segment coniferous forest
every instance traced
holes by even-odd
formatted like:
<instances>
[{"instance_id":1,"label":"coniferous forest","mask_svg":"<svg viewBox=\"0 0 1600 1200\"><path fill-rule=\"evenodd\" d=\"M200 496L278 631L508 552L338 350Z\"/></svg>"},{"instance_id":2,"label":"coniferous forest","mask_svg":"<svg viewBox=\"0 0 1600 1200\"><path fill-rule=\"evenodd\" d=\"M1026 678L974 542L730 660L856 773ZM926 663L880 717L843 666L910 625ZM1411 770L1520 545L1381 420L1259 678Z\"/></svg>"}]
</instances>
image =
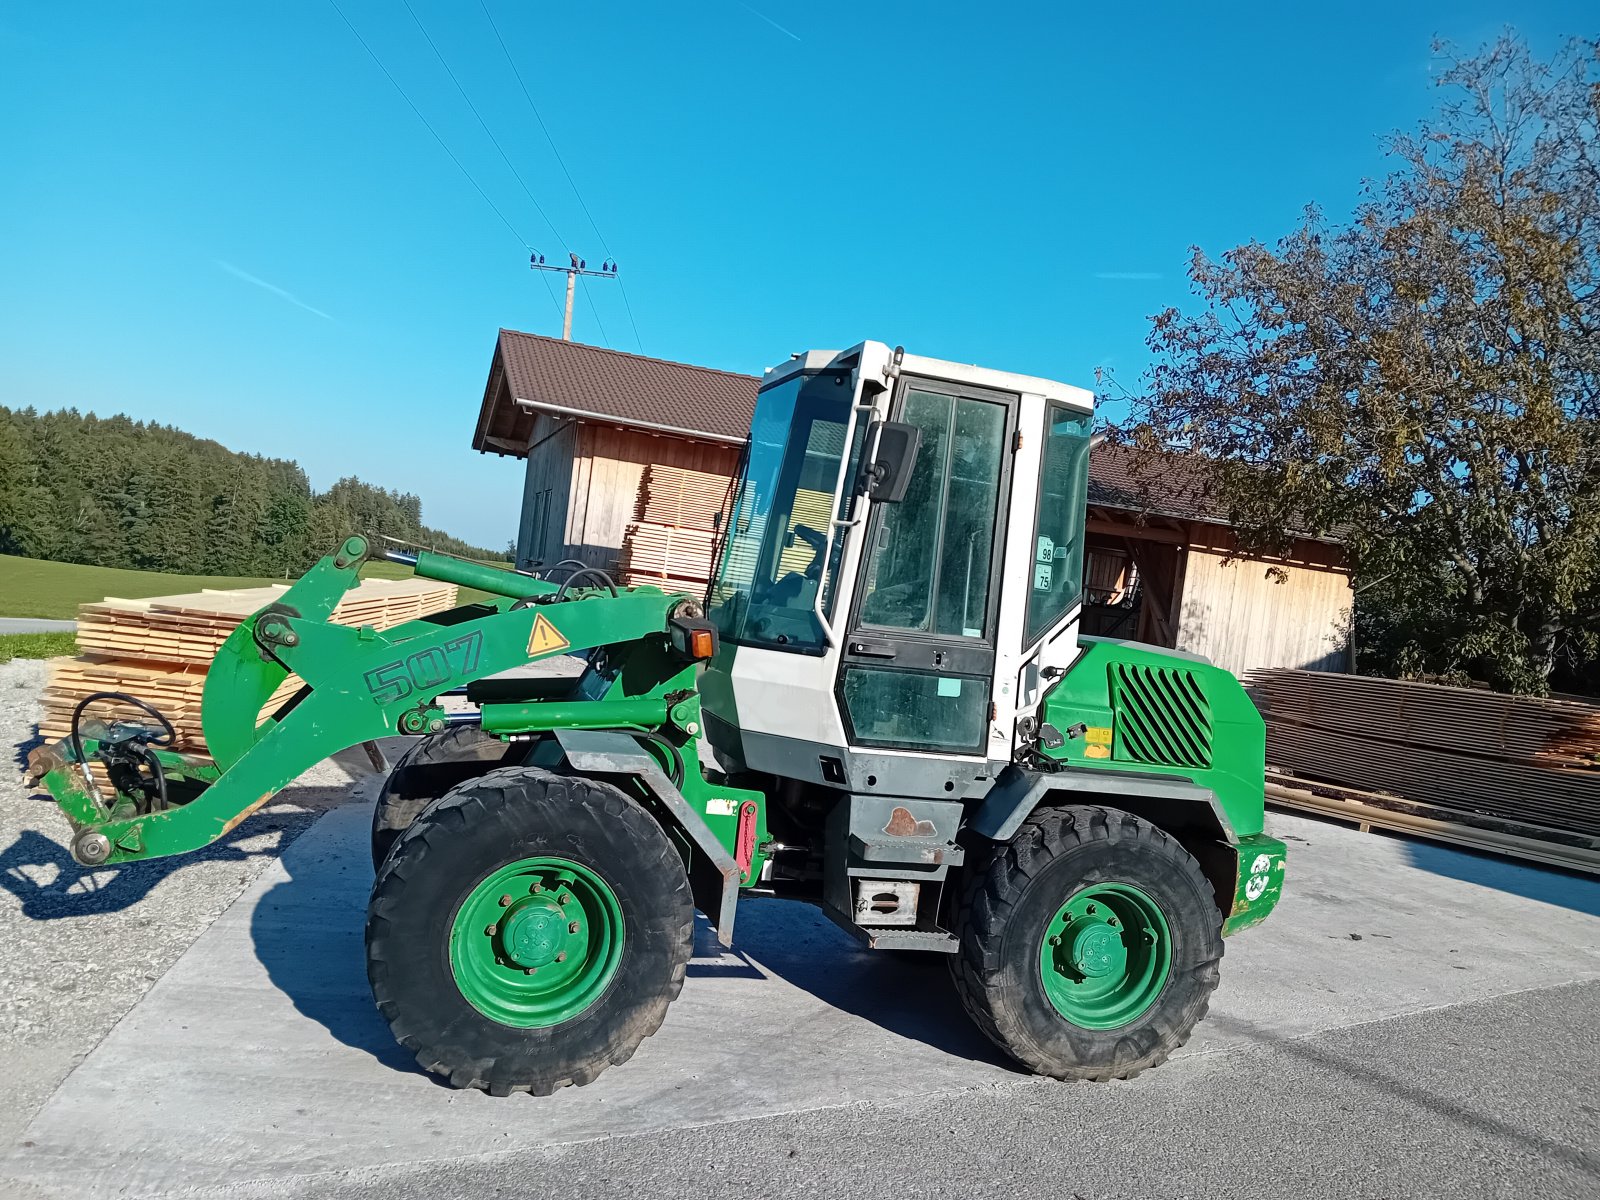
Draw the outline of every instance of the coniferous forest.
<instances>
[{"instance_id":1,"label":"coniferous forest","mask_svg":"<svg viewBox=\"0 0 1600 1200\"><path fill-rule=\"evenodd\" d=\"M0 407L0 554L141 570L248 576L297 575L352 532L388 536L471 557L504 558L506 552L475 547L424 525L418 496L379 488L352 477L341 479L325 492L314 491L304 470L294 461L241 453L169 426L67 410L43 413Z\"/></svg>"}]
</instances>

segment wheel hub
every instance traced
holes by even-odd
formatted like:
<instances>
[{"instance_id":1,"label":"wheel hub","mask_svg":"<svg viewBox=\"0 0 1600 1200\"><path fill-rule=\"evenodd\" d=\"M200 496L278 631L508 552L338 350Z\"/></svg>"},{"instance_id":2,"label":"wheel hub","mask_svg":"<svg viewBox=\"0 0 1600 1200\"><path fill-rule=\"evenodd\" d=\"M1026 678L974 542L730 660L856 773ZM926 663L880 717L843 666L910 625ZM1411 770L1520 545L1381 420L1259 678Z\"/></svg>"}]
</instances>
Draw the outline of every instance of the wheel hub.
<instances>
[{"instance_id":1,"label":"wheel hub","mask_svg":"<svg viewBox=\"0 0 1600 1200\"><path fill-rule=\"evenodd\" d=\"M1040 974L1046 996L1059 1014L1073 1024L1090 1029L1114 1029L1134 1021L1156 1003L1170 972L1172 945L1166 920L1156 902L1144 891L1129 884L1103 883L1086 886L1072 895L1049 922L1040 949Z\"/></svg>"},{"instance_id":2,"label":"wheel hub","mask_svg":"<svg viewBox=\"0 0 1600 1200\"><path fill-rule=\"evenodd\" d=\"M504 922L501 938L503 953L513 963L524 968L537 968L549 965L563 949L563 944L568 937L578 940L578 934L569 934L567 920L555 903L540 899L525 901L514 909Z\"/></svg>"},{"instance_id":3,"label":"wheel hub","mask_svg":"<svg viewBox=\"0 0 1600 1200\"><path fill-rule=\"evenodd\" d=\"M571 1019L596 1002L613 979L621 963L624 929L621 905L614 891L598 873L576 861L550 856L518 860L500 868L481 880L460 903L451 929L450 967L462 997L481 1013L503 1024L524 1028L545 1027Z\"/></svg>"},{"instance_id":4,"label":"wheel hub","mask_svg":"<svg viewBox=\"0 0 1600 1200\"><path fill-rule=\"evenodd\" d=\"M1078 926L1072 937L1070 956L1072 965L1077 974L1084 977L1099 977L1109 975L1125 964L1126 952L1117 933L1107 925L1098 922L1074 923Z\"/></svg>"}]
</instances>

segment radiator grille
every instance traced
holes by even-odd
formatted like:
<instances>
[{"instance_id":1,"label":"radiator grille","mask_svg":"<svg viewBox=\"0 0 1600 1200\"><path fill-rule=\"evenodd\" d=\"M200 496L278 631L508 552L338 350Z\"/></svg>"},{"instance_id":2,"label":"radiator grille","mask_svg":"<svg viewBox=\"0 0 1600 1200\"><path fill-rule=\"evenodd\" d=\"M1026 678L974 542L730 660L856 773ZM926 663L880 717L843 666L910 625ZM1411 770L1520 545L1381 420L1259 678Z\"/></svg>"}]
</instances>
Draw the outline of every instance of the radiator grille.
<instances>
[{"instance_id":1,"label":"radiator grille","mask_svg":"<svg viewBox=\"0 0 1600 1200\"><path fill-rule=\"evenodd\" d=\"M1212 761L1212 726L1210 705L1194 673L1181 668L1157 667L1115 662L1110 668L1115 713L1116 751L1118 758L1171 767L1210 768Z\"/></svg>"}]
</instances>

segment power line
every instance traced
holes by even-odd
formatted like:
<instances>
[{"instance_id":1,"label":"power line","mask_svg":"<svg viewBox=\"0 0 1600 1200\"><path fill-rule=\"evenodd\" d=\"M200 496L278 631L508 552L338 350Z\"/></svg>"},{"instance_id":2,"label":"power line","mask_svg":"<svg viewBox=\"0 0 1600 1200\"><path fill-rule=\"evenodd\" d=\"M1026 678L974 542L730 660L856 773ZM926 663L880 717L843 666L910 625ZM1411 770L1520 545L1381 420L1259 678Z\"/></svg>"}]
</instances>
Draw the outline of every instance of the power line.
<instances>
[{"instance_id":1,"label":"power line","mask_svg":"<svg viewBox=\"0 0 1600 1200\"><path fill-rule=\"evenodd\" d=\"M477 1L518 83L527 104L542 132L575 195L584 214L608 258L615 262L615 256L601 232L536 105L518 68L484 0ZM642 343L624 282L619 278L619 286L638 348L642 351Z\"/></svg>"},{"instance_id":2,"label":"power line","mask_svg":"<svg viewBox=\"0 0 1600 1200\"><path fill-rule=\"evenodd\" d=\"M591 292L586 288L584 291L584 295L590 306L592 314L597 322L602 338L603 343L609 348L609 340L602 321L599 314L598 309L593 300Z\"/></svg>"},{"instance_id":3,"label":"power line","mask_svg":"<svg viewBox=\"0 0 1600 1200\"><path fill-rule=\"evenodd\" d=\"M400 0L466 104L537 212L559 242L565 245L565 241L561 236L486 122L411 6L410 0Z\"/></svg>"},{"instance_id":4,"label":"power line","mask_svg":"<svg viewBox=\"0 0 1600 1200\"><path fill-rule=\"evenodd\" d=\"M358 42L452 162L499 219L526 250L531 246L466 168L356 28L335 0L328 1ZM560 313L561 309L547 278L544 285L553 306Z\"/></svg>"}]
</instances>

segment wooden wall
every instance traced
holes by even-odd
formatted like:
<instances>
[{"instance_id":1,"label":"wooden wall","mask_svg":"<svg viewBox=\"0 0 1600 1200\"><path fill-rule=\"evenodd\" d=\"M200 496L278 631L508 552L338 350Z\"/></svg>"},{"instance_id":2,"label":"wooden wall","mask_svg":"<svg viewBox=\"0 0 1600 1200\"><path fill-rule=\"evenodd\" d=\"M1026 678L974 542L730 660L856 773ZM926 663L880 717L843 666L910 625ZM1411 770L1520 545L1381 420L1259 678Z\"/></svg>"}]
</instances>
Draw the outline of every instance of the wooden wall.
<instances>
[{"instance_id":1,"label":"wooden wall","mask_svg":"<svg viewBox=\"0 0 1600 1200\"><path fill-rule=\"evenodd\" d=\"M1262 667L1347 671L1347 632L1354 595L1338 548L1311 541L1298 541L1290 558L1283 560L1227 559L1234 546L1231 534L1223 528L1196 524L1191 534L1181 588L1177 648L1199 653L1236 674Z\"/></svg>"},{"instance_id":2,"label":"wooden wall","mask_svg":"<svg viewBox=\"0 0 1600 1200\"><path fill-rule=\"evenodd\" d=\"M565 556L566 530L570 506L575 447L578 441L579 427L575 421L561 420L540 413L535 416L527 459L523 500L519 524L517 566L525 568L537 560L549 564Z\"/></svg>"},{"instance_id":3,"label":"wooden wall","mask_svg":"<svg viewBox=\"0 0 1600 1200\"><path fill-rule=\"evenodd\" d=\"M570 460L570 489L564 524L565 540L558 557L573 557L608 570L615 566L626 526L634 520L639 482L645 466L654 462L732 477L737 468L740 451L736 446L656 435L647 432L585 423L578 426Z\"/></svg>"}]
</instances>

